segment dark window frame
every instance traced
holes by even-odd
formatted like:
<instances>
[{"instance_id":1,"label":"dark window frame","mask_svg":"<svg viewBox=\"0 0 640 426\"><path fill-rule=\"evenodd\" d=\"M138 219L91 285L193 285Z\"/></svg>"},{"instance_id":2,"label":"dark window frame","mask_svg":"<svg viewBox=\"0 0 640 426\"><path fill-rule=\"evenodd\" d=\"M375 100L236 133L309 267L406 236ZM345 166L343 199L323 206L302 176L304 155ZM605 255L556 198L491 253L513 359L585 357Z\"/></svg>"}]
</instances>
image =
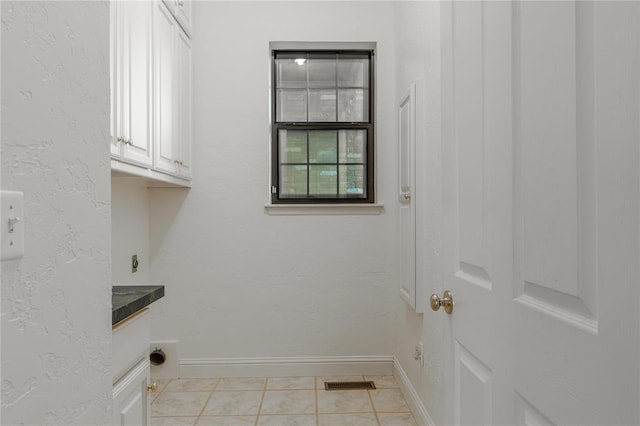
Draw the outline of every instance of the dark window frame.
<instances>
[{"instance_id":1,"label":"dark window frame","mask_svg":"<svg viewBox=\"0 0 640 426\"><path fill-rule=\"evenodd\" d=\"M299 49L271 48L271 55L271 118L271 204L372 204L376 202L375 190L375 53L375 49L371 48L362 49L318 48ZM278 53L316 54L361 55L366 53L369 57L368 114L368 122L341 122L337 121L327 122L281 122L277 120L277 80L276 57ZM365 166L366 192L366 197L344 195L340 197L316 196L310 196L297 198L285 197L280 197L280 159L279 130L295 130L299 131L310 130L326 131L353 130L366 130L366 162Z\"/></svg>"}]
</instances>

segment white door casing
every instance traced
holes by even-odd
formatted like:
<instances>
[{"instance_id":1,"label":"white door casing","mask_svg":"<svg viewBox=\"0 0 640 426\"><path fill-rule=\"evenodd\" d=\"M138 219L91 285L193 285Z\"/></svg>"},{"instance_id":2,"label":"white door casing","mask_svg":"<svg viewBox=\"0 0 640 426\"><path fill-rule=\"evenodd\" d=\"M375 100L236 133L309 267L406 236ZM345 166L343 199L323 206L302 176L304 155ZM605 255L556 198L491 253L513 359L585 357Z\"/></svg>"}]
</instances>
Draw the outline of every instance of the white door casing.
<instances>
[{"instance_id":1,"label":"white door casing","mask_svg":"<svg viewBox=\"0 0 640 426\"><path fill-rule=\"evenodd\" d=\"M443 196L443 287L453 292L455 304L445 345L450 361L450 380L444 385L452 405L447 410L452 424L639 424L640 333L639 298L639 129L639 5L634 2L564 2L451 2L442 4Z\"/></svg>"}]
</instances>

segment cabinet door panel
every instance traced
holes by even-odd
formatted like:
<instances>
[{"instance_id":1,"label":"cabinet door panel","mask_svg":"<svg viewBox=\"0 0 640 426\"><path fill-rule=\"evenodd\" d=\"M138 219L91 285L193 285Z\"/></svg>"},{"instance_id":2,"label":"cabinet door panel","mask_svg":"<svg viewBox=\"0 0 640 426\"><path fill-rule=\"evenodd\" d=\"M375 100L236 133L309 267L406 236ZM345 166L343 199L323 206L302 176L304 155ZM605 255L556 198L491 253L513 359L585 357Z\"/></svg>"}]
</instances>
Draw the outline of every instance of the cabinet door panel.
<instances>
[{"instance_id":1,"label":"cabinet door panel","mask_svg":"<svg viewBox=\"0 0 640 426\"><path fill-rule=\"evenodd\" d=\"M398 109L399 132L398 136L399 150L399 185L400 219L401 260L401 280L400 289L401 297L418 313L422 313L422 303L416 300L416 224L415 203L412 199L415 186L415 148L416 142L415 138L416 132L416 85L412 84L410 88L400 101Z\"/></svg>"},{"instance_id":2,"label":"cabinet door panel","mask_svg":"<svg viewBox=\"0 0 640 426\"><path fill-rule=\"evenodd\" d=\"M121 107L119 104L122 98L122 80L121 57L123 50L122 44L123 34L123 6L121 2L111 2L110 49L110 92L111 108L110 121L111 139L110 148L112 157L116 158L120 158L121 152L121 146L119 140L121 137Z\"/></svg>"},{"instance_id":3,"label":"cabinet door panel","mask_svg":"<svg viewBox=\"0 0 640 426\"><path fill-rule=\"evenodd\" d=\"M178 121L179 166L179 175L186 177L191 177L191 131L192 125L191 86L192 82L191 67L191 46L190 41L182 30L178 30L178 96L179 98Z\"/></svg>"},{"instance_id":4,"label":"cabinet door panel","mask_svg":"<svg viewBox=\"0 0 640 426\"><path fill-rule=\"evenodd\" d=\"M119 381L115 384L113 389L114 415L113 424L120 426L146 425L150 424L150 406L147 387L150 380L150 368L149 361L145 358L133 368Z\"/></svg>"},{"instance_id":5,"label":"cabinet door panel","mask_svg":"<svg viewBox=\"0 0 640 426\"><path fill-rule=\"evenodd\" d=\"M120 410L120 420L122 425L129 425L140 424L139 421L143 417L144 413L144 397L140 389L136 389L135 393L131 397L130 399L126 401L126 405Z\"/></svg>"},{"instance_id":6,"label":"cabinet door panel","mask_svg":"<svg viewBox=\"0 0 640 426\"><path fill-rule=\"evenodd\" d=\"M125 81L123 105L124 127L123 137L128 141L123 146L123 159L141 165L152 166L152 129L151 125L152 101L151 95L152 69L152 45L151 41L152 33L152 4L147 2L122 2L125 9L125 40L124 59Z\"/></svg>"},{"instance_id":7,"label":"cabinet door panel","mask_svg":"<svg viewBox=\"0 0 640 426\"><path fill-rule=\"evenodd\" d=\"M178 155L176 141L175 111L177 78L176 73L176 23L163 2L156 2L154 14L154 38L155 46L154 50L155 56L154 72L155 82L155 156L155 168L162 171L173 174L177 174L176 162Z\"/></svg>"}]
</instances>

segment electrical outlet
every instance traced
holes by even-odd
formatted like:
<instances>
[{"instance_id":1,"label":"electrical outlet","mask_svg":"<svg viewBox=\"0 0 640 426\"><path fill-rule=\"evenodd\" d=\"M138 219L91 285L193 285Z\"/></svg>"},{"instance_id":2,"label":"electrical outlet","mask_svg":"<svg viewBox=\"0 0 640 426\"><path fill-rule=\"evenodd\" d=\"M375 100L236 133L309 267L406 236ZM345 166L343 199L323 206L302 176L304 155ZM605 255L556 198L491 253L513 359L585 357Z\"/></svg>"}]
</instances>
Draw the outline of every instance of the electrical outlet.
<instances>
[{"instance_id":1,"label":"electrical outlet","mask_svg":"<svg viewBox=\"0 0 640 426\"><path fill-rule=\"evenodd\" d=\"M139 262L137 258L137 254L133 254L131 260L132 260L131 265L132 273L138 272L137 271L139 265Z\"/></svg>"}]
</instances>

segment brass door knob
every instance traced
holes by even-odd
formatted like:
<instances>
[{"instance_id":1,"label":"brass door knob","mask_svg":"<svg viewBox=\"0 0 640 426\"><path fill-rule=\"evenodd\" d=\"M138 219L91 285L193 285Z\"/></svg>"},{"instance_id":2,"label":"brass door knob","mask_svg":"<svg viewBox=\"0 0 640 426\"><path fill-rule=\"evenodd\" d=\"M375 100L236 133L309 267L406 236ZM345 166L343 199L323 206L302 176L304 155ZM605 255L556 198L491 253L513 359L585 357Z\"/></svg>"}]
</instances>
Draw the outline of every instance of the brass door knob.
<instances>
[{"instance_id":1,"label":"brass door knob","mask_svg":"<svg viewBox=\"0 0 640 426\"><path fill-rule=\"evenodd\" d=\"M154 382L152 383L147 385L147 391L150 392L156 392L158 387L156 382Z\"/></svg>"},{"instance_id":2,"label":"brass door knob","mask_svg":"<svg viewBox=\"0 0 640 426\"><path fill-rule=\"evenodd\" d=\"M445 290L442 298L438 297L436 294L432 294L430 298L430 304L433 311L438 311L442 306L447 314L451 314L453 310L453 299L451 291Z\"/></svg>"}]
</instances>

